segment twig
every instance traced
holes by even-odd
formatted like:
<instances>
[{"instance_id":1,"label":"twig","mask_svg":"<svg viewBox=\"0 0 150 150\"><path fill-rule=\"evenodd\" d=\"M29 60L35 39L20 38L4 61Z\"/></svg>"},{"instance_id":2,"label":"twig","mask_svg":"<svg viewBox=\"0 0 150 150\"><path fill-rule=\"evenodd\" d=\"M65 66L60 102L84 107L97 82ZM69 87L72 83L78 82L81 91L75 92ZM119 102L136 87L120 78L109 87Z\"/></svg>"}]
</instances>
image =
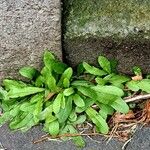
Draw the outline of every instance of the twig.
<instances>
[{"instance_id":1,"label":"twig","mask_svg":"<svg viewBox=\"0 0 150 150\"><path fill-rule=\"evenodd\" d=\"M127 103L132 102L136 102L142 100L146 100L150 98L150 94L146 94L144 95L140 95L130 98L124 98L125 102Z\"/></svg>"},{"instance_id":2,"label":"twig","mask_svg":"<svg viewBox=\"0 0 150 150\"><path fill-rule=\"evenodd\" d=\"M105 135L98 133L81 133L83 134L79 133L74 133L76 134L64 134L56 136L52 136L48 135L43 136L39 139L35 141L32 142L35 144L48 140L49 138L56 139L64 137L70 137L83 136L90 136L101 135L106 137L110 137L110 135Z\"/></svg>"},{"instance_id":3,"label":"twig","mask_svg":"<svg viewBox=\"0 0 150 150\"><path fill-rule=\"evenodd\" d=\"M126 150L125 149L129 142L131 142L132 138L130 138L130 139L126 141L122 147L122 150Z\"/></svg>"}]
</instances>

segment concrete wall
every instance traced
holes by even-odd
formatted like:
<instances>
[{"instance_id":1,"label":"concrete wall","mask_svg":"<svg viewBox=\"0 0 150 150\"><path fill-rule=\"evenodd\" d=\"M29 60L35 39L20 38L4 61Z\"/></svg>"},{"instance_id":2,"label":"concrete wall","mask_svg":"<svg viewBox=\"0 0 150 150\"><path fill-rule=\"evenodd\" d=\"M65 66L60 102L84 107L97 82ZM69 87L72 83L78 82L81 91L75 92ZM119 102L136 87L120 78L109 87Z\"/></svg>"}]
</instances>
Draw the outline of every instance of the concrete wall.
<instances>
[{"instance_id":1,"label":"concrete wall","mask_svg":"<svg viewBox=\"0 0 150 150\"><path fill-rule=\"evenodd\" d=\"M22 66L26 65L30 65L40 67L42 62L41 58L43 51L47 48L51 50L60 58L62 57L61 50L61 5L60 0L0 0L0 80L4 77L12 76L16 77L17 70Z\"/></svg>"},{"instance_id":2,"label":"concrete wall","mask_svg":"<svg viewBox=\"0 0 150 150\"><path fill-rule=\"evenodd\" d=\"M119 61L119 65L118 69L122 72L127 73L131 73L131 68L136 65L138 65L142 67L145 73L150 72L150 10L150 0L64 0L64 11L63 15L64 19L64 49L67 61L73 66L84 60L96 64L96 58L100 55L104 55L110 58L114 58Z\"/></svg>"}]
</instances>

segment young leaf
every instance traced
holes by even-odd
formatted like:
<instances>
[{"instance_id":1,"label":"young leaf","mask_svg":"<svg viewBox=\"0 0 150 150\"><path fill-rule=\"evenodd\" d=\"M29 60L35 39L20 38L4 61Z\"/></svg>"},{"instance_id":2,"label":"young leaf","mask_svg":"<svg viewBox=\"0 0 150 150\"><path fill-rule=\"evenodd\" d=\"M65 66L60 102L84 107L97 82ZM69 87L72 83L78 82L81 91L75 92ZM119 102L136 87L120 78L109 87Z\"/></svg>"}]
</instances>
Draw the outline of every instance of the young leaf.
<instances>
[{"instance_id":1,"label":"young leaf","mask_svg":"<svg viewBox=\"0 0 150 150\"><path fill-rule=\"evenodd\" d=\"M128 113L129 109L129 107L123 99L119 98L111 104L111 108L112 107L117 111L123 113Z\"/></svg>"},{"instance_id":2,"label":"young leaf","mask_svg":"<svg viewBox=\"0 0 150 150\"><path fill-rule=\"evenodd\" d=\"M136 66L134 68L133 66L133 71L135 75L142 75L142 71L141 68L140 68Z\"/></svg>"},{"instance_id":3,"label":"young leaf","mask_svg":"<svg viewBox=\"0 0 150 150\"><path fill-rule=\"evenodd\" d=\"M50 123L49 124L49 132L52 136L56 136L59 132L59 124L58 120L56 120Z\"/></svg>"},{"instance_id":4,"label":"young leaf","mask_svg":"<svg viewBox=\"0 0 150 150\"><path fill-rule=\"evenodd\" d=\"M70 67L68 68L67 68L61 76L61 77L57 85L58 86L62 86L63 84L64 79L67 78L69 81L71 79L73 72L72 68Z\"/></svg>"},{"instance_id":5,"label":"young leaf","mask_svg":"<svg viewBox=\"0 0 150 150\"><path fill-rule=\"evenodd\" d=\"M103 56L99 56L98 58L98 62L99 64L103 69L105 71L109 74L111 73L111 65L109 61L106 57Z\"/></svg>"},{"instance_id":6,"label":"young leaf","mask_svg":"<svg viewBox=\"0 0 150 150\"><path fill-rule=\"evenodd\" d=\"M74 103L79 107L84 107L85 105L84 100L79 96L81 95L75 94L73 96Z\"/></svg>"},{"instance_id":7,"label":"young leaf","mask_svg":"<svg viewBox=\"0 0 150 150\"><path fill-rule=\"evenodd\" d=\"M61 106L62 98L62 93L59 93L55 99L54 98L53 107L53 111L56 115L59 111Z\"/></svg>"},{"instance_id":8,"label":"young leaf","mask_svg":"<svg viewBox=\"0 0 150 150\"><path fill-rule=\"evenodd\" d=\"M86 111L87 114L92 121L97 127L99 132L104 133L102 134L107 134L109 130L109 128L106 122L98 113L99 112L97 112L92 108L88 108Z\"/></svg>"},{"instance_id":9,"label":"young leaf","mask_svg":"<svg viewBox=\"0 0 150 150\"><path fill-rule=\"evenodd\" d=\"M51 60L54 60L55 59L54 55L49 51L47 49L44 53L44 63L47 68L51 69Z\"/></svg>"},{"instance_id":10,"label":"young leaf","mask_svg":"<svg viewBox=\"0 0 150 150\"><path fill-rule=\"evenodd\" d=\"M30 79L34 79L41 74L40 73L40 72L34 68L32 67L24 67L20 69L19 72L21 75L25 77Z\"/></svg>"},{"instance_id":11,"label":"young leaf","mask_svg":"<svg viewBox=\"0 0 150 150\"><path fill-rule=\"evenodd\" d=\"M15 88L11 89L8 93L9 98L15 98L22 97L37 93L43 92L45 90L43 88L33 87L26 87L22 88Z\"/></svg>"},{"instance_id":12,"label":"young leaf","mask_svg":"<svg viewBox=\"0 0 150 150\"><path fill-rule=\"evenodd\" d=\"M100 69L93 66L90 66L88 63L84 62L83 61L83 66L88 73L99 76L102 76L107 74L105 71L101 70Z\"/></svg>"}]
</instances>

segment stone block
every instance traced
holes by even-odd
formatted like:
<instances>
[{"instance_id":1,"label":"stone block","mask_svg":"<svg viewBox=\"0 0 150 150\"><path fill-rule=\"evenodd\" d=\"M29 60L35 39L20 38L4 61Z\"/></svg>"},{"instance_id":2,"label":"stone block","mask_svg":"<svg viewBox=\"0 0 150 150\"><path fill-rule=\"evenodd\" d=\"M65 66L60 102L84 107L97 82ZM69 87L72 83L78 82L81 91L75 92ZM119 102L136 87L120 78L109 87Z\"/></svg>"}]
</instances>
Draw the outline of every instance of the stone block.
<instances>
[{"instance_id":1,"label":"stone block","mask_svg":"<svg viewBox=\"0 0 150 150\"><path fill-rule=\"evenodd\" d=\"M47 48L52 50L60 59L62 55L61 50L61 5L60 0L1 0L0 3L0 80L5 77L10 77L17 78L18 76L17 72L20 67L30 65L35 67L40 68L42 61L42 57L43 51Z\"/></svg>"}]
</instances>

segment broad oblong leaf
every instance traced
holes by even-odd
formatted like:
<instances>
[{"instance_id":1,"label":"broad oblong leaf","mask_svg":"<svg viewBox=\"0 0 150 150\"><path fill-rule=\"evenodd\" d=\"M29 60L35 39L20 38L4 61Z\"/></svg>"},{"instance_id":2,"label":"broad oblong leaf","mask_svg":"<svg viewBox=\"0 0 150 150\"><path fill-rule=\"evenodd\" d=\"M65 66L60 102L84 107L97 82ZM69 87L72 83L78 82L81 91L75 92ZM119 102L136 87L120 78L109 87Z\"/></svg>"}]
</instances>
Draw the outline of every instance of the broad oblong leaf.
<instances>
[{"instance_id":1,"label":"broad oblong leaf","mask_svg":"<svg viewBox=\"0 0 150 150\"><path fill-rule=\"evenodd\" d=\"M129 109L129 107L123 99L119 98L111 104L111 108L112 107L117 111L123 113L128 113Z\"/></svg>"},{"instance_id":2,"label":"broad oblong leaf","mask_svg":"<svg viewBox=\"0 0 150 150\"><path fill-rule=\"evenodd\" d=\"M59 112L59 113L56 114L56 116L58 119L59 123L64 123L68 118L72 110L72 97L69 97L64 100L66 100L65 104L65 108L63 109L61 108Z\"/></svg>"},{"instance_id":3,"label":"broad oblong leaf","mask_svg":"<svg viewBox=\"0 0 150 150\"><path fill-rule=\"evenodd\" d=\"M9 98L15 98L22 97L30 95L41 92L45 91L44 90L43 88L33 87L25 87L23 88L15 88L11 89L8 93Z\"/></svg>"},{"instance_id":4,"label":"broad oblong leaf","mask_svg":"<svg viewBox=\"0 0 150 150\"><path fill-rule=\"evenodd\" d=\"M104 133L102 134L107 134L109 130L109 128L106 122L98 113L99 112L97 112L92 108L88 108L86 111L86 112L88 116L96 126L99 132Z\"/></svg>"},{"instance_id":5,"label":"broad oblong leaf","mask_svg":"<svg viewBox=\"0 0 150 150\"><path fill-rule=\"evenodd\" d=\"M131 80L132 79L128 77L123 75L115 75L111 77L108 81L113 84L121 84Z\"/></svg>"},{"instance_id":6,"label":"broad oblong leaf","mask_svg":"<svg viewBox=\"0 0 150 150\"><path fill-rule=\"evenodd\" d=\"M81 97L80 95L76 94L74 94L73 97L74 103L79 107L84 107L85 106L85 102L84 101Z\"/></svg>"},{"instance_id":7,"label":"broad oblong leaf","mask_svg":"<svg viewBox=\"0 0 150 150\"><path fill-rule=\"evenodd\" d=\"M49 132L52 136L56 136L59 132L59 124L58 120L56 120L50 123L49 124Z\"/></svg>"},{"instance_id":8,"label":"broad oblong leaf","mask_svg":"<svg viewBox=\"0 0 150 150\"><path fill-rule=\"evenodd\" d=\"M140 89L138 85L139 81L132 81L134 80L127 82L126 87L127 85L128 89L133 90L131 91L136 91L140 90Z\"/></svg>"},{"instance_id":9,"label":"broad oblong leaf","mask_svg":"<svg viewBox=\"0 0 150 150\"><path fill-rule=\"evenodd\" d=\"M102 56L99 56L98 58L98 62L99 64L103 69L104 70L108 73L110 74L111 72L111 65L109 61L106 57Z\"/></svg>"},{"instance_id":10,"label":"broad oblong leaf","mask_svg":"<svg viewBox=\"0 0 150 150\"><path fill-rule=\"evenodd\" d=\"M61 94L60 92L54 100L53 105L53 111L56 115L58 113L61 107L62 97L62 92Z\"/></svg>"},{"instance_id":11,"label":"broad oblong leaf","mask_svg":"<svg viewBox=\"0 0 150 150\"><path fill-rule=\"evenodd\" d=\"M25 83L21 81L12 80L8 79L4 79L6 80L3 80L3 85L4 85L6 90L9 90L15 88L21 88L29 86Z\"/></svg>"},{"instance_id":12,"label":"broad oblong leaf","mask_svg":"<svg viewBox=\"0 0 150 150\"><path fill-rule=\"evenodd\" d=\"M20 69L19 72L21 75L27 78L31 79L36 78L39 74L40 76L40 72L34 68L32 67L24 67Z\"/></svg>"},{"instance_id":13,"label":"broad oblong leaf","mask_svg":"<svg viewBox=\"0 0 150 150\"><path fill-rule=\"evenodd\" d=\"M98 92L109 94L115 95L120 97L124 95L124 94L123 90L119 88L114 86L111 86L107 85L109 86L105 85L105 86L98 85L93 87L92 88L92 89Z\"/></svg>"},{"instance_id":14,"label":"broad oblong leaf","mask_svg":"<svg viewBox=\"0 0 150 150\"><path fill-rule=\"evenodd\" d=\"M10 129L18 129L22 128L28 124L32 118L33 117L32 114L28 113L25 113L21 114L22 115L16 117L9 125Z\"/></svg>"},{"instance_id":15,"label":"broad oblong leaf","mask_svg":"<svg viewBox=\"0 0 150 150\"><path fill-rule=\"evenodd\" d=\"M90 66L88 63L84 62L83 61L83 66L88 73L99 76L102 76L108 74L106 72L100 69L93 66Z\"/></svg>"}]
</instances>

